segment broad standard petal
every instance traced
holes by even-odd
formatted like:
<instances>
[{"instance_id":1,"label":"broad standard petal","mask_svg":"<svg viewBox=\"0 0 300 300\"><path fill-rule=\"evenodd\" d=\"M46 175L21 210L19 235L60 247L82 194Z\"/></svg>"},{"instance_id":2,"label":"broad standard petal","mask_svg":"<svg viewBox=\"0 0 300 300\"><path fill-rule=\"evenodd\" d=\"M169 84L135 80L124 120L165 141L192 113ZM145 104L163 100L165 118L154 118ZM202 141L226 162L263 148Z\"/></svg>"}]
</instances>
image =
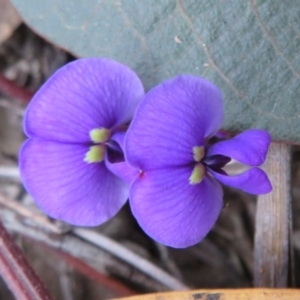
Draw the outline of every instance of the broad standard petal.
<instances>
[{"instance_id":1,"label":"broad standard petal","mask_svg":"<svg viewBox=\"0 0 300 300\"><path fill-rule=\"evenodd\" d=\"M211 146L208 150L207 156L219 155L223 155L229 157L247 165L252 166L259 166L264 163L268 150L269 145L271 141L270 135L267 131L261 130L246 130L233 138L225 141L219 142Z\"/></svg>"},{"instance_id":2,"label":"broad standard petal","mask_svg":"<svg viewBox=\"0 0 300 300\"><path fill-rule=\"evenodd\" d=\"M111 173L106 167L104 162L87 164L83 159L89 148L83 145L64 144L58 143L33 138L26 141L21 150L19 159L21 176L26 189L43 211L51 217L65 221L74 225L85 226L93 226L98 225L106 221L115 215L125 203L128 197L129 187L125 182Z\"/></svg>"},{"instance_id":3,"label":"broad standard petal","mask_svg":"<svg viewBox=\"0 0 300 300\"><path fill-rule=\"evenodd\" d=\"M166 167L181 166L193 161L193 147L202 145L205 138L209 137L217 132L221 126L223 119L223 114L222 97L220 91L211 83L201 78L186 75L182 75L163 83L153 89L145 95L137 110L134 118L128 130L125 143L125 155L130 164L143 170L148 170Z\"/></svg>"},{"instance_id":4,"label":"broad standard petal","mask_svg":"<svg viewBox=\"0 0 300 300\"><path fill-rule=\"evenodd\" d=\"M221 186L214 178L207 175L200 184L190 185L188 179L192 171L190 167L181 168L154 170L143 173L133 184L130 191L130 202L133 214L144 231L155 240L163 244L177 248L182 248L194 245L204 238L216 222L223 205L222 197L223 193Z\"/></svg>"},{"instance_id":5,"label":"broad standard petal","mask_svg":"<svg viewBox=\"0 0 300 300\"><path fill-rule=\"evenodd\" d=\"M218 180L222 183L229 186L240 189L251 194L257 195L264 194L268 193L272 191L272 186L265 172L259 168L254 167L241 174L233 176L224 175L214 171L210 169L209 172Z\"/></svg>"},{"instance_id":6,"label":"broad standard petal","mask_svg":"<svg viewBox=\"0 0 300 300\"><path fill-rule=\"evenodd\" d=\"M76 143L90 142L89 134L92 129L99 128L109 128L116 127L130 121L139 102L144 94L142 83L134 72L126 66L112 60L100 58L88 58L78 60L68 64L56 72L41 88L30 103L25 116L25 133L30 137L35 136L49 140Z\"/></svg>"}]
</instances>

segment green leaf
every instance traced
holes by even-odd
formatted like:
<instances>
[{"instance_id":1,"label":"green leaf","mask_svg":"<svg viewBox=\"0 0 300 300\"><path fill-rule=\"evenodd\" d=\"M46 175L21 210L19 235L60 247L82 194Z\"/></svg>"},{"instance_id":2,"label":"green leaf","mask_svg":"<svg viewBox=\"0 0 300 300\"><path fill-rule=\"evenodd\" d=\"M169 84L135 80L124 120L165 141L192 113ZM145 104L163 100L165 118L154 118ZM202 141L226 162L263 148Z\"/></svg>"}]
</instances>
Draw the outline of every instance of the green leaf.
<instances>
[{"instance_id":1,"label":"green leaf","mask_svg":"<svg viewBox=\"0 0 300 300\"><path fill-rule=\"evenodd\" d=\"M239 1L229 0L225 1L171 0L150 1L130 0L90 0L86 1L70 0L11 0L29 25L55 43L80 56L98 56L109 57L124 63L136 71L142 79L147 90L166 79L181 73L188 73L204 77L212 81L223 91L226 114L224 128L233 131L238 131L248 128L264 128L271 132L273 139L277 140L300 143L300 4L298 0L259 0Z\"/></svg>"}]
</instances>

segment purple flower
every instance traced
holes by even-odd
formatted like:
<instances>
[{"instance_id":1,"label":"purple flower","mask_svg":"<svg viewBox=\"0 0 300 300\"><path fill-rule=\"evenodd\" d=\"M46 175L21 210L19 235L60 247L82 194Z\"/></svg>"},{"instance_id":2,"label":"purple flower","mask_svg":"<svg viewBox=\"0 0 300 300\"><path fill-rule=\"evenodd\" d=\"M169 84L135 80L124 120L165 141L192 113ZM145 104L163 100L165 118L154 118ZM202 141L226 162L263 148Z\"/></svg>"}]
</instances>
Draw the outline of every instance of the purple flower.
<instances>
[{"instance_id":1,"label":"purple flower","mask_svg":"<svg viewBox=\"0 0 300 300\"><path fill-rule=\"evenodd\" d=\"M257 167L264 162L270 141L270 135L264 130L248 130L229 140L211 144L210 140L220 129L223 119L222 97L218 89L211 83L203 79L191 76L182 75L165 82L151 90L140 103L125 139L125 153L126 159L132 166L141 170L140 174L131 187L129 199L133 213L141 227L154 239L166 245L179 248L193 245L203 239L215 223L223 205L223 192L219 181L229 186L236 187L253 194L261 194L270 192L272 187L265 173ZM232 159L252 167L244 173L234 176L228 176L222 168Z\"/></svg>"},{"instance_id":2,"label":"purple flower","mask_svg":"<svg viewBox=\"0 0 300 300\"><path fill-rule=\"evenodd\" d=\"M125 126L132 118L135 110L144 93L142 84L136 74L127 67L111 60L105 59L81 59L64 66L49 79L34 97L27 110L24 123L26 134L29 138L22 147L20 154L20 167L22 180L27 190L33 197L42 210L52 217L63 220L75 225L91 226L101 224L115 215L128 199L129 189L129 184L123 180L119 176L129 182L138 174L137 170L132 169L125 163L122 149L125 132Z\"/></svg>"}]
</instances>

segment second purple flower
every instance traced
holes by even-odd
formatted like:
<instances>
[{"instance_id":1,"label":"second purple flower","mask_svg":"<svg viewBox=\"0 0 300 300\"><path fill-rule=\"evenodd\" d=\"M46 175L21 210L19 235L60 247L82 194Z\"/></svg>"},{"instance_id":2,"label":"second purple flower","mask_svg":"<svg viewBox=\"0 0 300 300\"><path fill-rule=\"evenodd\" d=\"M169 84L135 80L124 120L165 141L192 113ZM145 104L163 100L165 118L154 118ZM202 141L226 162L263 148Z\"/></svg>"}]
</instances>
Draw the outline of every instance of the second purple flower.
<instances>
[{"instance_id":1,"label":"second purple flower","mask_svg":"<svg viewBox=\"0 0 300 300\"><path fill-rule=\"evenodd\" d=\"M210 139L215 136L221 127L223 120L223 109L221 92L212 84L201 78L186 75L182 75L161 84L147 93L137 110L134 118L128 130L125 141L125 152L127 161L134 167L141 170L140 176L133 184L130 191L130 202L133 213L142 228L154 239L166 245L180 248L190 246L200 241L209 231L215 223L223 205L223 192L220 182L253 194L262 194L270 192L272 187L264 171L256 167L264 163L270 142L270 135L264 130L248 130L229 140L211 144ZM222 168L232 159L252 167L244 173L234 176L229 176Z\"/></svg>"}]
</instances>

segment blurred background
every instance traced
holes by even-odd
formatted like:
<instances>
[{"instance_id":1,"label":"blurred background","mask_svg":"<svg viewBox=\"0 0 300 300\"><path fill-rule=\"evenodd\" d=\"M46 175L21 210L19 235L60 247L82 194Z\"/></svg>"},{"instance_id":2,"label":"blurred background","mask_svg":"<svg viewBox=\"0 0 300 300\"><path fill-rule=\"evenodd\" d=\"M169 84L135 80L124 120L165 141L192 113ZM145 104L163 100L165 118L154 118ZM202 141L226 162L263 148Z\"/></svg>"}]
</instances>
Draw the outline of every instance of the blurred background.
<instances>
[{"instance_id":1,"label":"blurred background","mask_svg":"<svg viewBox=\"0 0 300 300\"><path fill-rule=\"evenodd\" d=\"M43 216L24 189L19 179L18 166L18 153L21 145L25 138L22 128L23 115L32 95L55 70L76 58L69 53L49 43L26 26L7 0L0 0L0 218L26 255L33 267L55 299L73 300L102 299L153 292L173 289L154 273L150 276L132 265L117 258L113 253L101 249L72 233L71 228L66 225ZM119 244L131 250L137 255L137 259L145 259L170 275L177 280L174 288L180 289L184 285L191 288L240 288L253 286L253 248L256 202L254 197L238 191L225 188L224 208L216 225L206 238L198 245L182 250L169 248L159 244L147 237L139 227L132 215L128 204L110 221L100 227L91 229L111 238ZM292 170L293 221L293 240L294 260L290 277L295 279L293 285L300 288L299 256L300 241L300 148L293 145ZM13 299L4 282L0 281L0 299L8 300Z\"/></svg>"}]
</instances>

